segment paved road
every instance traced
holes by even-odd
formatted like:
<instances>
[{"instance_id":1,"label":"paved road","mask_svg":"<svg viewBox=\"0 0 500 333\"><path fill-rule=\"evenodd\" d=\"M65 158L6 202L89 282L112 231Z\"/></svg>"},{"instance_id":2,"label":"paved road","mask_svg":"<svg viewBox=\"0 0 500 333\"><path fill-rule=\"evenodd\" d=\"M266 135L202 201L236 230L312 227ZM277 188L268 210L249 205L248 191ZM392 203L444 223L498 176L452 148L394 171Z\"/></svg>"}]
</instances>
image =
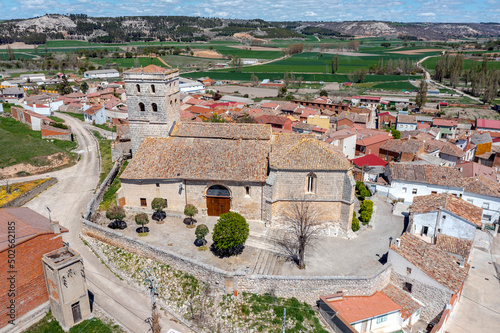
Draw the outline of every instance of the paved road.
<instances>
[{"instance_id":1,"label":"paved road","mask_svg":"<svg viewBox=\"0 0 500 333\"><path fill-rule=\"evenodd\" d=\"M65 234L63 238L73 248L82 254L87 272L88 289L95 295L95 302L121 324L131 332L135 333L148 332L149 326L144 321L150 314L150 301L146 294L140 293L120 280L103 265L100 261L82 242L79 237L81 216L97 185L99 178L99 162L96 141L79 120L63 114L57 114L71 126L80 145L77 150L81 152L81 159L75 166L55 172L51 172L45 175L31 176L23 179L44 177L49 176L58 178L59 182L41 194L25 205L43 215L48 217L48 206L51 211L51 218L60 222L61 225L69 229L69 233ZM170 327L181 332L192 332L187 328L173 321L172 317L162 313L162 326L165 333Z\"/></svg>"}]
</instances>

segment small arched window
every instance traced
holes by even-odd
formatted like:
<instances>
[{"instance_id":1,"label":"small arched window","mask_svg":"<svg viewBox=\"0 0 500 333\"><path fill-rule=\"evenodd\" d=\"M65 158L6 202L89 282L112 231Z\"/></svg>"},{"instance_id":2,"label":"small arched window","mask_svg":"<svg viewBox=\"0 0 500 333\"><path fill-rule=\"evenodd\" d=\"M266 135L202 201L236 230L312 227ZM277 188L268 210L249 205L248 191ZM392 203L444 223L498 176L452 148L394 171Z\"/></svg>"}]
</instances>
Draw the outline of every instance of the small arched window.
<instances>
[{"instance_id":1,"label":"small arched window","mask_svg":"<svg viewBox=\"0 0 500 333\"><path fill-rule=\"evenodd\" d=\"M151 85L151 91L154 95L156 91L155 90L155 85Z\"/></svg>"},{"instance_id":2,"label":"small arched window","mask_svg":"<svg viewBox=\"0 0 500 333\"><path fill-rule=\"evenodd\" d=\"M144 103L140 102L139 105L139 110L141 111L145 111L145 107Z\"/></svg>"},{"instance_id":3,"label":"small arched window","mask_svg":"<svg viewBox=\"0 0 500 333\"><path fill-rule=\"evenodd\" d=\"M309 173L307 177L307 192L310 193L315 193L316 187L316 175L313 173Z\"/></svg>"},{"instance_id":4,"label":"small arched window","mask_svg":"<svg viewBox=\"0 0 500 333\"><path fill-rule=\"evenodd\" d=\"M137 92L140 92L140 85L138 84L136 84L136 88Z\"/></svg>"},{"instance_id":5,"label":"small arched window","mask_svg":"<svg viewBox=\"0 0 500 333\"><path fill-rule=\"evenodd\" d=\"M152 105L152 110L153 112L157 112L158 111L157 104L156 103L152 103L151 107Z\"/></svg>"}]
</instances>

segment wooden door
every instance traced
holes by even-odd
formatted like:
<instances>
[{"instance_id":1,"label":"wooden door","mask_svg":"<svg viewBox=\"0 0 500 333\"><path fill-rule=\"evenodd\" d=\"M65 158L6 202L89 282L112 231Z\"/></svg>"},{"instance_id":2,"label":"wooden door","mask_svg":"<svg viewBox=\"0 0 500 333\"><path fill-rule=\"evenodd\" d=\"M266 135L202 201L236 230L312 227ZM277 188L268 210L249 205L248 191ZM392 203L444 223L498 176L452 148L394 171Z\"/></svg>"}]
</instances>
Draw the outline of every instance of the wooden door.
<instances>
[{"instance_id":1,"label":"wooden door","mask_svg":"<svg viewBox=\"0 0 500 333\"><path fill-rule=\"evenodd\" d=\"M230 198L226 197L207 197L207 201L208 215L211 216L219 216L230 211Z\"/></svg>"},{"instance_id":2,"label":"wooden door","mask_svg":"<svg viewBox=\"0 0 500 333\"><path fill-rule=\"evenodd\" d=\"M82 319L80 307L79 302L77 302L71 306L72 309L73 321L75 324L81 321Z\"/></svg>"}]
</instances>

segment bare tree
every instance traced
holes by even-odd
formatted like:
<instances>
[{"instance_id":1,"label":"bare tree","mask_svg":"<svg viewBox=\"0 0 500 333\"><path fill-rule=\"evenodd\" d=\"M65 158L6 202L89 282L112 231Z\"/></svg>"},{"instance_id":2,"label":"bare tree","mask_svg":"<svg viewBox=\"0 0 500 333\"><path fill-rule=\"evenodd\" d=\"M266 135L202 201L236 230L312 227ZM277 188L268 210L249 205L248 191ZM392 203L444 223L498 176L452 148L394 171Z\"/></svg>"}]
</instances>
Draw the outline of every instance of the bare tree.
<instances>
[{"instance_id":1,"label":"bare tree","mask_svg":"<svg viewBox=\"0 0 500 333\"><path fill-rule=\"evenodd\" d=\"M311 247L316 239L318 232L322 225L320 221L321 212L313 206L311 202L304 198L293 202L283 217L285 224L288 229L288 232L282 240L277 240L278 245L286 251L288 255L292 257L300 269L305 269L305 252L307 248Z\"/></svg>"},{"instance_id":2,"label":"bare tree","mask_svg":"<svg viewBox=\"0 0 500 333\"><path fill-rule=\"evenodd\" d=\"M3 181L5 185L5 189L7 194L11 194L12 191L10 183L10 179L6 176L0 176L0 180L4 180Z\"/></svg>"}]
</instances>

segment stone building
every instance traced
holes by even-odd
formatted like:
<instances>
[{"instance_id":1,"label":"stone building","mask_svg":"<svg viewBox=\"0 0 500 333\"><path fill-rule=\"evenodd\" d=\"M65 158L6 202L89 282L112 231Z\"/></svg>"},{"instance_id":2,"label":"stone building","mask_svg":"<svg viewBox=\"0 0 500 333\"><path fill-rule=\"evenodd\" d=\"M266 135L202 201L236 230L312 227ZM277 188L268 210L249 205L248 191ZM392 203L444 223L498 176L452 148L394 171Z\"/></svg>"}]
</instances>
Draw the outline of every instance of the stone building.
<instances>
[{"instance_id":1,"label":"stone building","mask_svg":"<svg viewBox=\"0 0 500 333\"><path fill-rule=\"evenodd\" d=\"M138 209L150 209L152 200L158 196L167 199L167 210L178 213L182 211L187 203L195 204L202 216L216 216L229 211L239 212L247 219L278 223L281 215L294 202L305 200L319 210L324 220L337 230L335 234L349 232L354 204L354 182L349 162L340 149L305 135L273 133L269 124L190 123L178 122L180 111L177 71L151 66L130 70L125 73L125 88L127 92L133 159L121 176L122 187L117 194L118 205Z\"/></svg>"},{"instance_id":2,"label":"stone building","mask_svg":"<svg viewBox=\"0 0 500 333\"><path fill-rule=\"evenodd\" d=\"M167 137L174 123L180 120L180 101L178 69L168 69L153 65L142 68L134 68L124 72L125 91L126 91L131 138L132 154L135 154L143 140L147 137Z\"/></svg>"}]
</instances>

